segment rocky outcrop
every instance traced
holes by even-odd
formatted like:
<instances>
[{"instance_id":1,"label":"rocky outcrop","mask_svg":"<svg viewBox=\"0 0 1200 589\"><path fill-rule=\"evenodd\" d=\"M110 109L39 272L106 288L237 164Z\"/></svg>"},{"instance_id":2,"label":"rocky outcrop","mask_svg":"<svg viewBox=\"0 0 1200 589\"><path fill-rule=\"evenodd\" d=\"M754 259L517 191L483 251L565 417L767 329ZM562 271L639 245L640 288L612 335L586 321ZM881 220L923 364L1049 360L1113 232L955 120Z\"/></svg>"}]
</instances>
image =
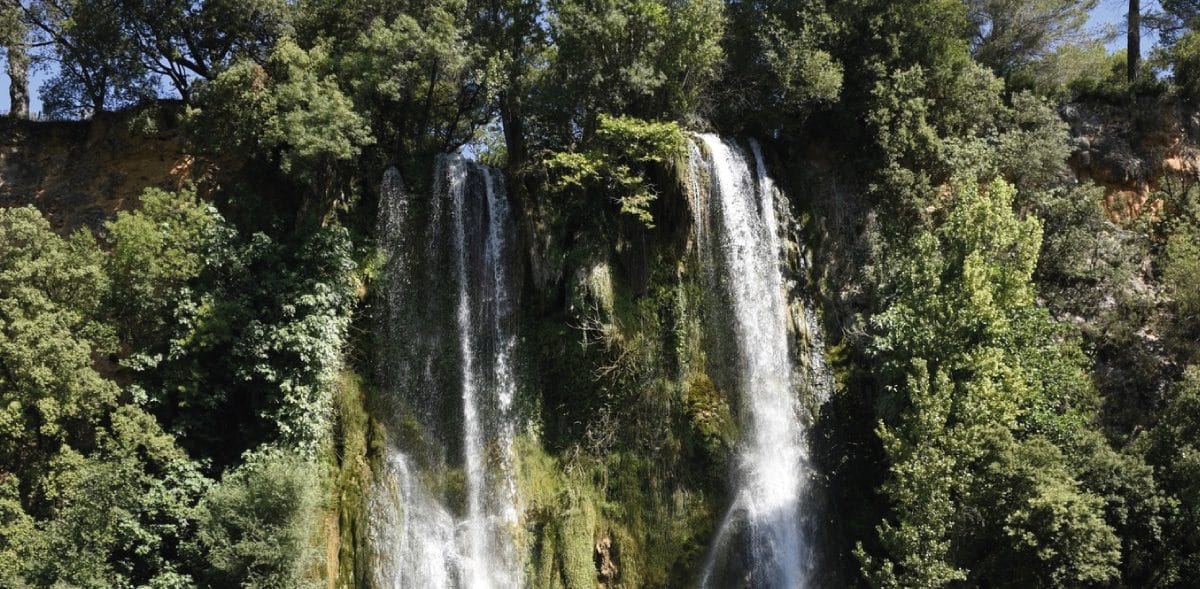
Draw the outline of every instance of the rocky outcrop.
<instances>
[{"instance_id":1,"label":"rocky outcrop","mask_svg":"<svg viewBox=\"0 0 1200 589\"><path fill-rule=\"evenodd\" d=\"M1116 221L1132 220L1161 206L1161 193L1181 190L1196 182L1200 176L1200 113L1195 108L1170 97L1140 97L1131 103L1118 105L1105 103L1074 103L1064 106L1060 112L1069 125L1072 154L1069 163L1080 181L1093 181L1105 189L1105 204L1111 218Z\"/></svg>"},{"instance_id":2,"label":"rocky outcrop","mask_svg":"<svg viewBox=\"0 0 1200 589\"><path fill-rule=\"evenodd\" d=\"M46 215L57 230L67 231L86 226L98 230L116 211L135 205L139 194L147 187L174 189L200 176L196 159L184 152L183 143L176 130L166 129L147 118L147 113L104 114L90 121L25 121L0 116L0 207L34 205ZM153 132L137 129L158 126Z\"/></svg>"}]
</instances>

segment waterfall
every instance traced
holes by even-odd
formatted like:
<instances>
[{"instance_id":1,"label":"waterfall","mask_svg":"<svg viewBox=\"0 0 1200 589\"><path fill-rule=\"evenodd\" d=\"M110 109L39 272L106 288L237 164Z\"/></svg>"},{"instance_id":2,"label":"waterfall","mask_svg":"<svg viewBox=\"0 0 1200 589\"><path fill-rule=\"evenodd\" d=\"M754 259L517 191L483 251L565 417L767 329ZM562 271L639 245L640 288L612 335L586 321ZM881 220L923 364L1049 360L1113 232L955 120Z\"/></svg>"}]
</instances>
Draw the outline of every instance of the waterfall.
<instances>
[{"instance_id":1,"label":"waterfall","mask_svg":"<svg viewBox=\"0 0 1200 589\"><path fill-rule=\"evenodd\" d=\"M517 427L514 403L516 384L513 367L515 303L513 223L502 178L490 168L449 154L438 158L431 202L422 220L394 169L385 175L380 206L381 244L390 257L385 267L380 328L380 381L395 403L400 441L392 444L380 487L373 496L372 543L376 550L375 584L382 587L481 588L521 587L523 581L518 546L520 507L516 486L513 444Z\"/></svg>"},{"instance_id":2,"label":"waterfall","mask_svg":"<svg viewBox=\"0 0 1200 589\"><path fill-rule=\"evenodd\" d=\"M809 353L802 366L795 365L788 326L790 321L788 286L783 279L782 259L784 255L776 209L777 191L766 170L758 144L752 143L751 156L733 143L705 133L691 144L689 160L693 212L699 254L720 304L712 307L726 310L728 382L737 395L742 436L735 454L732 501L712 543L700 576L700 587L725 587L736 586L794 588L808 585L814 557L808 522L811 474L799 388L807 384L818 398L829 389L813 304L805 298L803 323L810 332Z\"/></svg>"}]
</instances>

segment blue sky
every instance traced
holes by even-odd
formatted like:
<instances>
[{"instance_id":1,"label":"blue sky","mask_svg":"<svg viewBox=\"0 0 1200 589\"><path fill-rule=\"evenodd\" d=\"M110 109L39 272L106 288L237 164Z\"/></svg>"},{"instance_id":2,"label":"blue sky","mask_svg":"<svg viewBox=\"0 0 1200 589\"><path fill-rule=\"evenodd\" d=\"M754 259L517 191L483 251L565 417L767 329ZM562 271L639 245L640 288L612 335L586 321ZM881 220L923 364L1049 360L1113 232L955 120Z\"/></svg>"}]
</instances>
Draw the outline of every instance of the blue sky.
<instances>
[{"instance_id":1,"label":"blue sky","mask_svg":"<svg viewBox=\"0 0 1200 589\"><path fill-rule=\"evenodd\" d=\"M1091 23L1095 26L1113 25L1122 33L1125 29L1125 23L1128 4L1128 0L1100 0L1097 6L1092 12ZM1142 34L1142 52L1145 56L1152 48L1157 36L1154 31L1143 29ZM1141 10L1143 14L1149 11L1158 9L1160 4L1155 0L1141 0ZM1109 43L1109 50L1114 51L1125 47L1126 41L1123 34Z\"/></svg>"},{"instance_id":2,"label":"blue sky","mask_svg":"<svg viewBox=\"0 0 1200 589\"><path fill-rule=\"evenodd\" d=\"M1092 15L1091 22L1093 26L1100 27L1107 25L1114 25L1118 30L1122 30L1127 7L1127 0L1101 0ZM31 111L36 113L41 111L41 103L38 93L38 89L47 76L47 72L39 71L33 74L31 82ZM0 75L0 112L7 112L9 108L8 83L7 76ZM1152 31L1143 31L1143 53L1147 53L1153 44L1154 38ZM1114 51L1124 47L1125 41L1123 37L1118 37L1109 44L1109 50ZM1153 8L1157 8L1157 2L1153 0L1142 0L1143 11Z\"/></svg>"}]
</instances>

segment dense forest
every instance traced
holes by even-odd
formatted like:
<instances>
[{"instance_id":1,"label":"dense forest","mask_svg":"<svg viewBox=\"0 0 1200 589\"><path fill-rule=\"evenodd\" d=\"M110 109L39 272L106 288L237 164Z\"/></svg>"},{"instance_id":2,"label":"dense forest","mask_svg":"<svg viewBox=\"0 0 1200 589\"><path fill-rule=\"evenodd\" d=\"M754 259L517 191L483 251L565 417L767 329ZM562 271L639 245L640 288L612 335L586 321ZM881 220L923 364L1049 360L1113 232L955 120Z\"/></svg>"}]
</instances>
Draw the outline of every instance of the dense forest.
<instances>
[{"instance_id":1,"label":"dense forest","mask_svg":"<svg viewBox=\"0 0 1200 589\"><path fill-rule=\"evenodd\" d=\"M0 144L0 587L1185 587L1200 584L1200 1L1130 2L1120 30L1090 29L1091 0L0 0L0 45L11 101ZM187 170L95 215L78 215L109 183L84 179L69 200L42 195L29 147L107 133L126 138L62 152L64 169L131 144L166 145Z\"/></svg>"}]
</instances>

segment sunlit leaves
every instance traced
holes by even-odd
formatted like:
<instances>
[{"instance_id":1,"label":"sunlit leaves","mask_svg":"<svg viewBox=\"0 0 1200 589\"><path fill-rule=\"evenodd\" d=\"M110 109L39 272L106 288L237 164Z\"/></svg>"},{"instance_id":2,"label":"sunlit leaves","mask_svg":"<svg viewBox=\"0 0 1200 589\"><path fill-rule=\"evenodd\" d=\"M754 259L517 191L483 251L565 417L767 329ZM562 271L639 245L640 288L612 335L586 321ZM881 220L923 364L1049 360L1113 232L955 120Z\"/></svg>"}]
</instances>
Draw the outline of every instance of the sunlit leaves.
<instances>
[{"instance_id":1,"label":"sunlit leaves","mask_svg":"<svg viewBox=\"0 0 1200 589\"><path fill-rule=\"evenodd\" d=\"M594 187L610 194L620 203L620 212L632 215L648 227L653 227L653 218L649 208L657 196L657 189L647 176L650 165L672 163L682 156L686 145L683 132L677 124L639 120L629 117L612 117L601 114L595 140L590 149L578 152L562 152L554 154L545 161L553 176L555 189L561 190L569 188L584 189Z\"/></svg>"}]
</instances>

